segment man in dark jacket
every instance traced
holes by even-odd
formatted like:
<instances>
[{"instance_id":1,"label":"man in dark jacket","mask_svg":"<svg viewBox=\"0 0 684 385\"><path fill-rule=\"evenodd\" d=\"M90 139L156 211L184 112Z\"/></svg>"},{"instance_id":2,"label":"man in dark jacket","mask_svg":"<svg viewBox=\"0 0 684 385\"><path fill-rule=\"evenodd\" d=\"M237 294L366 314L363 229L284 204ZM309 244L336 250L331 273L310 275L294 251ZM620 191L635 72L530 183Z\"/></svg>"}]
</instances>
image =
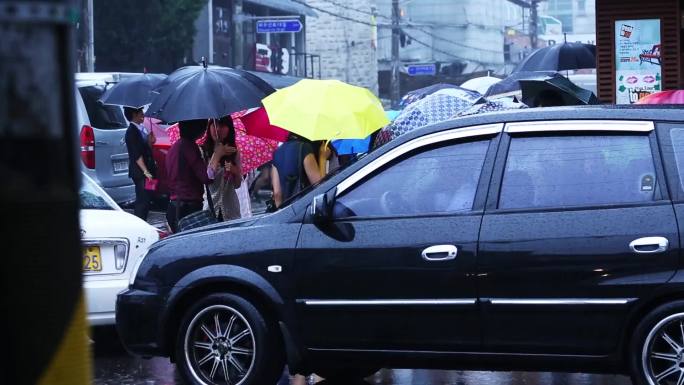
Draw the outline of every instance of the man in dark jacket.
<instances>
[{"instance_id":1,"label":"man in dark jacket","mask_svg":"<svg viewBox=\"0 0 684 385\"><path fill-rule=\"evenodd\" d=\"M142 108L124 107L124 112L126 117L130 123L125 135L125 139L129 158L129 177L133 179L135 185L136 197L134 208L134 214L144 220L146 220L149 212L151 196L149 191L145 189L145 181L153 179L156 168L152 153L151 145L155 139L153 133L148 133L146 129L142 124L144 120L144 114Z\"/></svg>"}]
</instances>

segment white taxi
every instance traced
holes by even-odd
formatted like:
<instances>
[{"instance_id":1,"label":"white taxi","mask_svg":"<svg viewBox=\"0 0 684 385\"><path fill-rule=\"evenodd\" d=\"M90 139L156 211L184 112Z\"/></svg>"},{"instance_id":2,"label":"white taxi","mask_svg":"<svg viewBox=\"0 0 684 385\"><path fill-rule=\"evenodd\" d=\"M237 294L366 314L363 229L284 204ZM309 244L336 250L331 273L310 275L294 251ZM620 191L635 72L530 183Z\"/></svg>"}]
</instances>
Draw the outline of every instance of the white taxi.
<instances>
[{"instance_id":1,"label":"white taxi","mask_svg":"<svg viewBox=\"0 0 684 385\"><path fill-rule=\"evenodd\" d=\"M87 302L88 320L91 326L115 325L115 304L117 294L128 287L129 278L136 263L153 243L159 239L159 233L157 229L139 218L122 210L90 177L82 172L82 185L79 193L80 203L80 218L82 250L83 281Z\"/></svg>"}]
</instances>

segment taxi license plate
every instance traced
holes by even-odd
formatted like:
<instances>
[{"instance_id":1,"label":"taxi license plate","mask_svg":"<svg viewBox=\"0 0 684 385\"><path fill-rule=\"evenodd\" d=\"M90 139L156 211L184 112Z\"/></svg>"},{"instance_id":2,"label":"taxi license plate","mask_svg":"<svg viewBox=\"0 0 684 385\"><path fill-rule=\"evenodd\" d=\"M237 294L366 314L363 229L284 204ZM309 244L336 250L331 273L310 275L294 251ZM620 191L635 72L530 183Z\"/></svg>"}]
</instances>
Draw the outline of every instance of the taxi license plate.
<instances>
[{"instance_id":1,"label":"taxi license plate","mask_svg":"<svg viewBox=\"0 0 684 385\"><path fill-rule=\"evenodd\" d=\"M91 246L87 247L84 247L82 252L83 256L83 271L87 272L92 271L97 272L102 271L102 266L101 255L99 246Z\"/></svg>"},{"instance_id":2,"label":"taxi license plate","mask_svg":"<svg viewBox=\"0 0 684 385\"><path fill-rule=\"evenodd\" d=\"M128 171L128 160L117 160L112 162L114 172L118 173Z\"/></svg>"}]
</instances>

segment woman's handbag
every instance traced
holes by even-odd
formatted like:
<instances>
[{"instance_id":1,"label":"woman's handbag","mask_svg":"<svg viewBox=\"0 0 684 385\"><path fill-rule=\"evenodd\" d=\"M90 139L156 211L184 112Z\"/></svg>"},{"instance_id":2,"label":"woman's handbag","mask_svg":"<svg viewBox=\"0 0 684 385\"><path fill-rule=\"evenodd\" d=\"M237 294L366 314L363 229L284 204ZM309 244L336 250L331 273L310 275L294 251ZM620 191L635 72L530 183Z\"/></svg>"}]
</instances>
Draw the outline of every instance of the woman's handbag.
<instances>
[{"instance_id":1,"label":"woman's handbag","mask_svg":"<svg viewBox=\"0 0 684 385\"><path fill-rule=\"evenodd\" d=\"M195 212L184 217L178 221L178 228L179 232L218 223L218 221L215 215L214 207L210 192L206 184L207 197L209 206L209 210L203 210Z\"/></svg>"},{"instance_id":2,"label":"woman's handbag","mask_svg":"<svg viewBox=\"0 0 684 385\"><path fill-rule=\"evenodd\" d=\"M158 179L147 179L146 177L145 181L145 185L144 186L145 190L152 191L156 191L158 186Z\"/></svg>"}]
</instances>

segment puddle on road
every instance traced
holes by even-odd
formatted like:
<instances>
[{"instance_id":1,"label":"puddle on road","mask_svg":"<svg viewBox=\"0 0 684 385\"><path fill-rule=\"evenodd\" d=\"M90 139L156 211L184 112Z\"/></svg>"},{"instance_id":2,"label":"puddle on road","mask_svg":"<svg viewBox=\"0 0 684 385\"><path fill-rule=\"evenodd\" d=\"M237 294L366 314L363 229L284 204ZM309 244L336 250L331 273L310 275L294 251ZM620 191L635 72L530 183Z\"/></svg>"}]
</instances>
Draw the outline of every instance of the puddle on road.
<instances>
[{"instance_id":1,"label":"puddle on road","mask_svg":"<svg viewBox=\"0 0 684 385\"><path fill-rule=\"evenodd\" d=\"M610 375L517 372L482 372L460 371L416 370L382 370L375 375L362 382L343 385L630 385L631 383L627 377ZM94 357L94 385L179 385L183 384L174 367L167 358L154 358L147 360L130 356L120 348L95 348ZM305 385L300 382L289 380L289 376L285 376L277 385ZM316 385L330 385L328 381L321 381Z\"/></svg>"}]
</instances>

